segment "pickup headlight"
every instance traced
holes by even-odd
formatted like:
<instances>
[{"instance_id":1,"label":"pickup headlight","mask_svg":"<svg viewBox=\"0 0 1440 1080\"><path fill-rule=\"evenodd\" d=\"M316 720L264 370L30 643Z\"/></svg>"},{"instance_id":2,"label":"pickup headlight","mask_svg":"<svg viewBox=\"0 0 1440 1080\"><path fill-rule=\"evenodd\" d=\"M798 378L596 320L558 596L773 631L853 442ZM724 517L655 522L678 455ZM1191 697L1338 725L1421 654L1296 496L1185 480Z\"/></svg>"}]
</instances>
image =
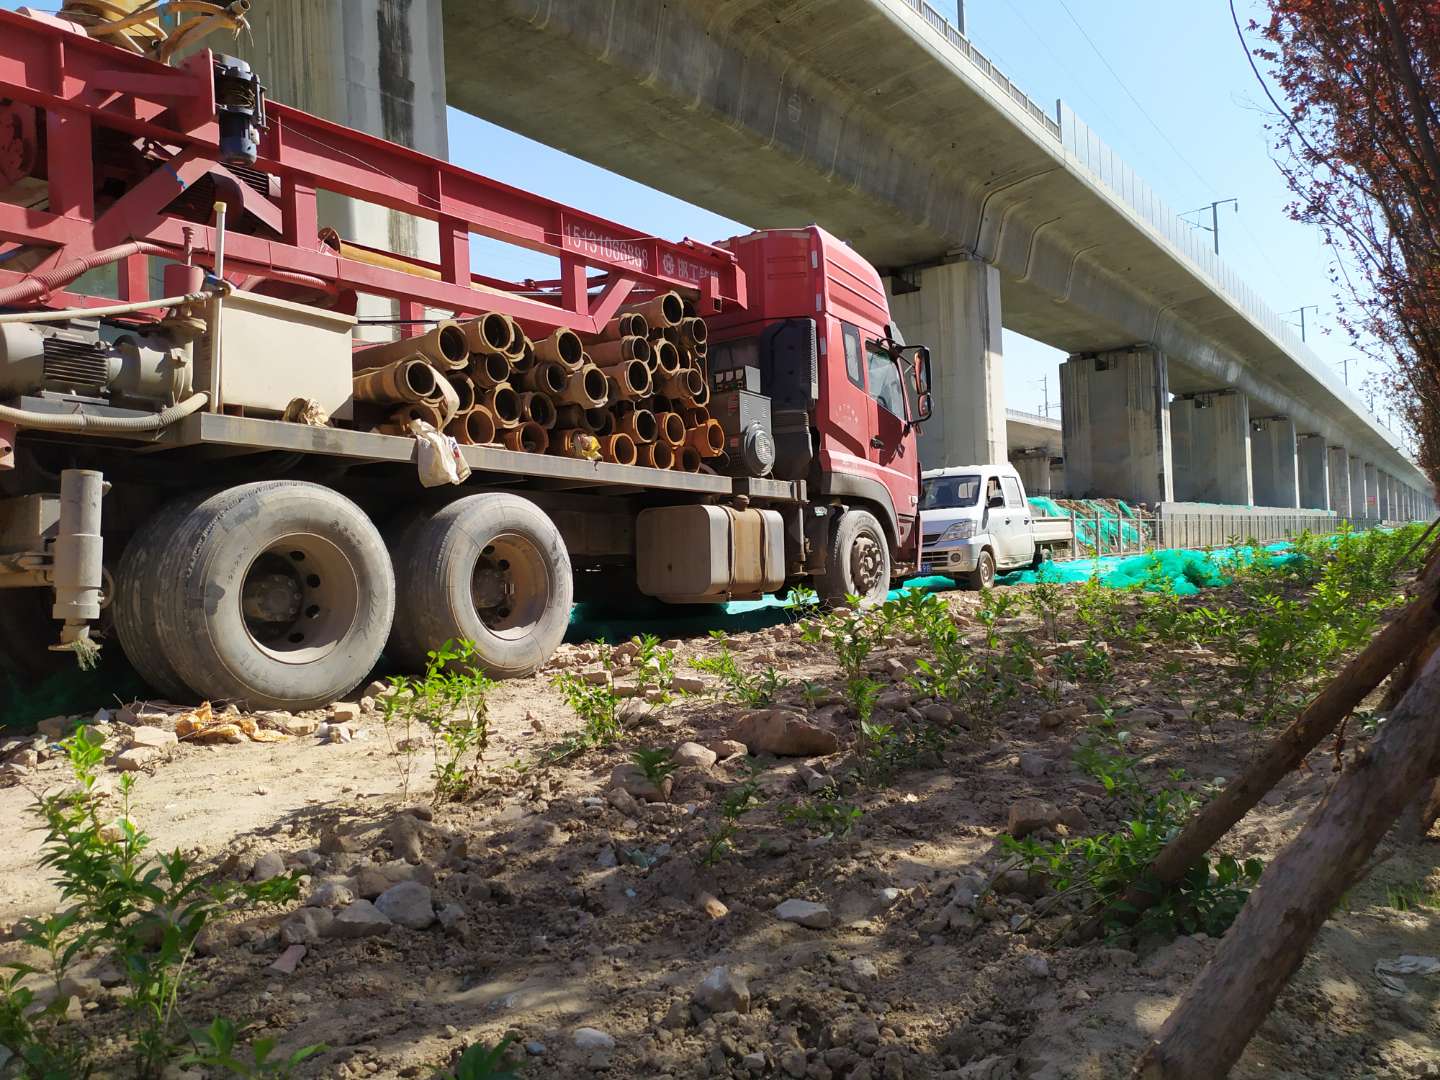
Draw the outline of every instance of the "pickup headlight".
<instances>
[{"instance_id":1,"label":"pickup headlight","mask_svg":"<svg viewBox=\"0 0 1440 1080\"><path fill-rule=\"evenodd\" d=\"M973 537L975 522L969 518L955 523L946 529L939 539L939 543L967 540Z\"/></svg>"}]
</instances>

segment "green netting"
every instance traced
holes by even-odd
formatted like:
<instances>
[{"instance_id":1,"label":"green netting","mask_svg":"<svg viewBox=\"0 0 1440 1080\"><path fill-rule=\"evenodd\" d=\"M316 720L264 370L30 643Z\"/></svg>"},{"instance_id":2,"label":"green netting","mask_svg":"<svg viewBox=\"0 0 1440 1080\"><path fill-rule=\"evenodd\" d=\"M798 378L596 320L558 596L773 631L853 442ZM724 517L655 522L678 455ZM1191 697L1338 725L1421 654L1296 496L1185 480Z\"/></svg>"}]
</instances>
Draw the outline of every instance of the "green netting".
<instances>
[{"instance_id":1,"label":"green netting","mask_svg":"<svg viewBox=\"0 0 1440 1080\"><path fill-rule=\"evenodd\" d=\"M1097 549L1097 526L1100 551L1142 546L1145 540L1141 526L1125 520L1136 518L1135 511L1123 502L1117 502L1118 511L1105 504L1091 500L1084 500L1080 503L1085 509L1078 513L1057 503L1051 497L1029 497L1028 502L1038 516L1072 518L1078 544L1093 551Z\"/></svg>"},{"instance_id":2,"label":"green netting","mask_svg":"<svg viewBox=\"0 0 1440 1080\"><path fill-rule=\"evenodd\" d=\"M1107 556L1100 558L1046 563L1038 570L1017 571L997 578L1002 585L1033 584L1037 582L1078 583L1095 576L1105 587L1161 589L1167 581L1178 595L1193 595L1201 590L1229 584L1225 568L1237 561L1247 563L1261 557L1283 566L1304 556L1290 552L1288 543L1277 543L1259 549L1233 548L1205 551L1182 549L1159 551L1132 557Z\"/></svg>"}]
</instances>

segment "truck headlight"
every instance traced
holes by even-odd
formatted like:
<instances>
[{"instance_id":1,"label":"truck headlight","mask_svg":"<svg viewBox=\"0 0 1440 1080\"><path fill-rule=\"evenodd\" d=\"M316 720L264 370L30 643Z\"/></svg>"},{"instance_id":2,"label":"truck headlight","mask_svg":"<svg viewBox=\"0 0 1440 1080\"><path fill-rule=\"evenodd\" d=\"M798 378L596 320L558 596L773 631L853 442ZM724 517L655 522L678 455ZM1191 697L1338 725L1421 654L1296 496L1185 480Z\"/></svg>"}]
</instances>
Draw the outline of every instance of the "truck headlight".
<instances>
[{"instance_id":1,"label":"truck headlight","mask_svg":"<svg viewBox=\"0 0 1440 1080\"><path fill-rule=\"evenodd\" d=\"M973 537L975 522L969 518L955 523L946 529L939 539L939 543L967 540Z\"/></svg>"}]
</instances>

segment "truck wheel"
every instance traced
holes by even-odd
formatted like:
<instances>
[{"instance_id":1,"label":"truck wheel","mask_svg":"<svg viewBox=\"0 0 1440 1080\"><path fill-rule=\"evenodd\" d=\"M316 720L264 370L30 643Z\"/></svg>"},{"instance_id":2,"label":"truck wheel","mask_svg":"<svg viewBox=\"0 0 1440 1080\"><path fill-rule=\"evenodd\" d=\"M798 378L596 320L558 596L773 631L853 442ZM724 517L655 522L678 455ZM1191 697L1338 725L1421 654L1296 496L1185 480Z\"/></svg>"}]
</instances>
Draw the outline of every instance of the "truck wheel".
<instances>
[{"instance_id":1,"label":"truck wheel","mask_svg":"<svg viewBox=\"0 0 1440 1080\"><path fill-rule=\"evenodd\" d=\"M416 669L423 667L425 654L449 641L470 641L475 647L480 667L494 678L529 676L549 658L562 641L570 620L574 586L570 559L561 534L546 514L530 501L504 492L462 497L406 530L397 540L395 559L399 592L406 600L396 616L392 650L398 659Z\"/></svg>"},{"instance_id":2,"label":"truck wheel","mask_svg":"<svg viewBox=\"0 0 1440 1080\"><path fill-rule=\"evenodd\" d=\"M10 675L23 683L40 679L75 663L72 654L50 651L49 646L59 641L61 624L52 617L53 593L50 588L0 589L0 676ZM0 677L0 687L5 679Z\"/></svg>"},{"instance_id":3,"label":"truck wheel","mask_svg":"<svg viewBox=\"0 0 1440 1080\"><path fill-rule=\"evenodd\" d=\"M173 534L185 518L207 496L191 494L171 501L154 514L130 540L126 546L117 569L113 610L117 638L130 665L146 684L172 702L187 702L195 693L182 680L161 648L155 617L157 597L169 588L156 576L156 568Z\"/></svg>"},{"instance_id":4,"label":"truck wheel","mask_svg":"<svg viewBox=\"0 0 1440 1080\"><path fill-rule=\"evenodd\" d=\"M307 709L330 703L359 684L372 669L388 636L395 606L394 578L388 554L376 528L355 504L327 487L295 481L264 481L231 488L197 502L184 515L152 573L166 587L152 599L160 647L182 680L200 695L262 708Z\"/></svg>"},{"instance_id":5,"label":"truck wheel","mask_svg":"<svg viewBox=\"0 0 1440 1080\"><path fill-rule=\"evenodd\" d=\"M863 600L883 603L888 595L891 573L890 551L884 529L872 514L865 510L851 509L842 513L832 532L826 573L815 577L814 586L822 604L833 605L843 603L847 595L857 595Z\"/></svg>"},{"instance_id":6,"label":"truck wheel","mask_svg":"<svg viewBox=\"0 0 1440 1080\"><path fill-rule=\"evenodd\" d=\"M1053 561L1053 554L1050 549L1037 546L1032 559L1031 569L1038 572L1046 563Z\"/></svg>"},{"instance_id":7,"label":"truck wheel","mask_svg":"<svg viewBox=\"0 0 1440 1080\"><path fill-rule=\"evenodd\" d=\"M996 568L993 554L987 549L983 549L978 556L976 568L970 572L967 578L967 586L973 590L985 590L993 587L996 574Z\"/></svg>"}]
</instances>

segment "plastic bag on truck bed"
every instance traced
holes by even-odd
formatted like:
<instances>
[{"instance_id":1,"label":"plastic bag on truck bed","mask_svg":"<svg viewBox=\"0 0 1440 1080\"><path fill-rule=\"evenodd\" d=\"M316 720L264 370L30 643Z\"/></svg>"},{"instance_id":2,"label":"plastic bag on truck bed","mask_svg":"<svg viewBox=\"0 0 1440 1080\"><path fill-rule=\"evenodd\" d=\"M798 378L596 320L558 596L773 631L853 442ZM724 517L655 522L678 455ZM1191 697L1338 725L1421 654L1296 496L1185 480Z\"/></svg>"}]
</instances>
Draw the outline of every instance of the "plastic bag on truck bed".
<instances>
[{"instance_id":1,"label":"plastic bag on truck bed","mask_svg":"<svg viewBox=\"0 0 1440 1080\"><path fill-rule=\"evenodd\" d=\"M417 441L418 446L417 465L420 481L424 487L436 487L448 484L457 485L465 481L472 473L455 439L438 431L424 421L412 420L409 426Z\"/></svg>"}]
</instances>

